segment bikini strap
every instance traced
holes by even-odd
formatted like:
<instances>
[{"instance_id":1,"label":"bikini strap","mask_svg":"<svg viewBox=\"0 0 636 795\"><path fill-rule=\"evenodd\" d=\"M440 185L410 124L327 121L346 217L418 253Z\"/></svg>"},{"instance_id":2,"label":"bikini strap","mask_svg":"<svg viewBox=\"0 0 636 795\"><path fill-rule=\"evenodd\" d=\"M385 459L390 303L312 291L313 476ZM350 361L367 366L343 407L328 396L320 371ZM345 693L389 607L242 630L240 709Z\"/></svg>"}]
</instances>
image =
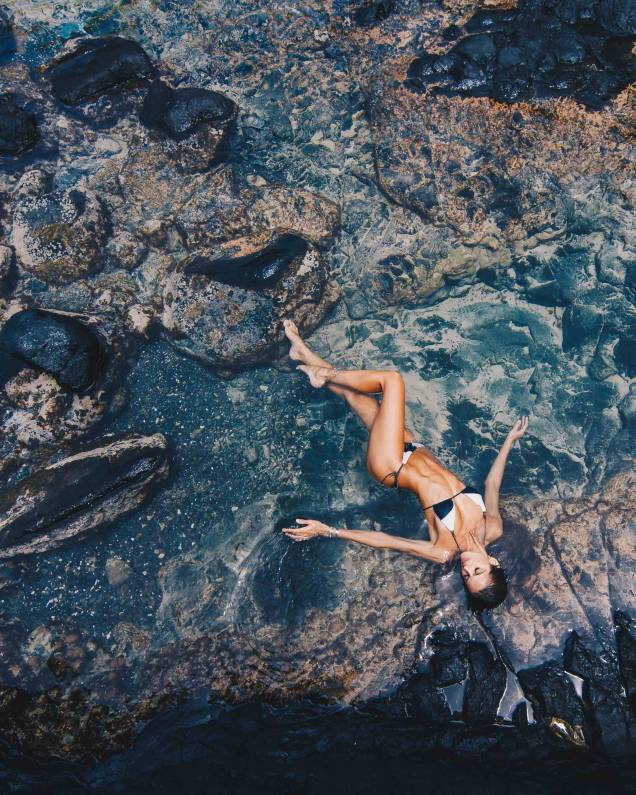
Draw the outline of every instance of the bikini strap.
<instances>
[{"instance_id":1,"label":"bikini strap","mask_svg":"<svg viewBox=\"0 0 636 795\"><path fill-rule=\"evenodd\" d=\"M393 476L394 480L392 487L398 488L398 477L400 472L404 465L403 462L396 471L388 473L387 475L382 478L381 483L384 483L387 477Z\"/></svg>"},{"instance_id":2,"label":"bikini strap","mask_svg":"<svg viewBox=\"0 0 636 795\"><path fill-rule=\"evenodd\" d=\"M424 508L424 510L428 510L430 508L434 508L436 504L437 505L441 503L446 502L450 500L452 501L455 497L460 495L461 494L465 491L466 491L466 486L464 489L448 498L445 499L437 502L429 506Z\"/></svg>"}]
</instances>

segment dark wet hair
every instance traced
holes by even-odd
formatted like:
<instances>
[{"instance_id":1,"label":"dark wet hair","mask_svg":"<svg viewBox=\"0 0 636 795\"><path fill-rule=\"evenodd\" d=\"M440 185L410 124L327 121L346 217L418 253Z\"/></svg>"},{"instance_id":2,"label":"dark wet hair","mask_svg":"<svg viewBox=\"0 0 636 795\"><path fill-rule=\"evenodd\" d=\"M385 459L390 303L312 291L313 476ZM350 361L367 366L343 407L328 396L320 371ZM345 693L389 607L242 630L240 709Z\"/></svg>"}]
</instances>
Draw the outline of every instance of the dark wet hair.
<instances>
[{"instance_id":1,"label":"dark wet hair","mask_svg":"<svg viewBox=\"0 0 636 795\"><path fill-rule=\"evenodd\" d=\"M507 579L504 570L499 566L492 565L490 570L491 580L490 585L475 593L471 593L466 589L469 609L473 612L478 613L495 608L504 600L508 592Z\"/></svg>"}]
</instances>

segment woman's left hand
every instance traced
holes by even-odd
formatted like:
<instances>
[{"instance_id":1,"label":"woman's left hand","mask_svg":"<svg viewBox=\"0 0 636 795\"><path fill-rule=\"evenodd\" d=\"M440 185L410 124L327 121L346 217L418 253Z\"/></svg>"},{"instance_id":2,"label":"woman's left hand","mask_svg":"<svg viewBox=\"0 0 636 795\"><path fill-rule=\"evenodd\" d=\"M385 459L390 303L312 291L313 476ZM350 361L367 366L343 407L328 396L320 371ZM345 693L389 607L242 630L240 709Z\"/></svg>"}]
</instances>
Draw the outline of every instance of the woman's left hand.
<instances>
[{"instance_id":1,"label":"woman's left hand","mask_svg":"<svg viewBox=\"0 0 636 795\"><path fill-rule=\"evenodd\" d=\"M328 526L318 520L308 519L296 519L296 523L304 526L295 528L282 528L282 532L295 541L305 541L317 536L324 536L328 534Z\"/></svg>"},{"instance_id":2,"label":"woman's left hand","mask_svg":"<svg viewBox=\"0 0 636 795\"><path fill-rule=\"evenodd\" d=\"M508 434L508 438L513 442L521 438L525 433L528 427L529 419L527 415L523 415L521 419L516 422L511 429Z\"/></svg>"}]
</instances>

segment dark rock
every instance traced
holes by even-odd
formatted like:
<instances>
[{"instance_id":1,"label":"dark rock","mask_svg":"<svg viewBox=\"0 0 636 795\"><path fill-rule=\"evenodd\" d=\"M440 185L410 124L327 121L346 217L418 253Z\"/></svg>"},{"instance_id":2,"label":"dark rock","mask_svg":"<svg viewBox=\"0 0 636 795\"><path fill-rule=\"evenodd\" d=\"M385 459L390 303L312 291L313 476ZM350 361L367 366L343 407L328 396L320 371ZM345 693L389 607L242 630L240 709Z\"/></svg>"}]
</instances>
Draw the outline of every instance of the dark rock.
<instances>
[{"instance_id":1,"label":"dark rock","mask_svg":"<svg viewBox=\"0 0 636 795\"><path fill-rule=\"evenodd\" d=\"M98 337L85 325L71 317L61 314L35 309L19 312L11 316L0 332L0 349L14 357L55 377L59 383L77 392L84 391L93 384L97 376L102 358L102 353Z\"/></svg>"},{"instance_id":2,"label":"dark rock","mask_svg":"<svg viewBox=\"0 0 636 795\"><path fill-rule=\"evenodd\" d=\"M8 246L0 245L0 297L2 297L8 293L12 285L14 274L14 254L12 249Z\"/></svg>"},{"instance_id":3,"label":"dark rock","mask_svg":"<svg viewBox=\"0 0 636 795\"><path fill-rule=\"evenodd\" d=\"M71 667L66 659L59 655L55 654L48 657L46 664L55 677L60 678L64 678L71 668Z\"/></svg>"},{"instance_id":4,"label":"dark rock","mask_svg":"<svg viewBox=\"0 0 636 795\"><path fill-rule=\"evenodd\" d=\"M617 611L615 617L616 629L616 637L621 678L632 713L636 716L636 623L622 611Z\"/></svg>"},{"instance_id":5,"label":"dark rock","mask_svg":"<svg viewBox=\"0 0 636 795\"><path fill-rule=\"evenodd\" d=\"M442 649L433 655L430 662L431 672L432 679L437 686L444 687L461 682L466 678L467 672L467 662L463 655L456 650L446 649Z\"/></svg>"},{"instance_id":6,"label":"dark rock","mask_svg":"<svg viewBox=\"0 0 636 795\"><path fill-rule=\"evenodd\" d=\"M261 290L273 288L287 271L290 265L296 258L305 256L308 248L308 242L297 234L284 234L257 253L235 258L223 258L215 260L196 258L187 266L187 274L202 274L221 283L253 290Z\"/></svg>"},{"instance_id":7,"label":"dark rock","mask_svg":"<svg viewBox=\"0 0 636 795\"><path fill-rule=\"evenodd\" d=\"M406 716L425 722L431 722L436 723L450 721L451 715L449 707L442 693L435 685L429 674L419 673L410 677L399 691L399 699L404 704Z\"/></svg>"},{"instance_id":8,"label":"dark rock","mask_svg":"<svg viewBox=\"0 0 636 795\"><path fill-rule=\"evenodd\" d=\"M486 645L480 643L472 642L467 644L466 649L468 665L468 679L464 690L463 713L463 719L469 726L476 726L493 723L497 716L498 707L505 690L507 677L505 666L500 660L494 658Z\"/></svg>"},{"instance_id":9,"label":"dark rock","mask_svg":"<svg viewBox=\"0 0 636 795\"><path fill-rule=\"evenodd\" d=\"M233 101L218 92L192 87L173 89L157 79L152 83L146 96L140 116L141 121L147 126L160 129L177 142L191 136L200 125L210 125L225 129L236 116L238 108Z\"/></svg>"},{"instance_id":10,"label":"dark rock","mask_svg":"<svg viewBox=\"0 0 636 795\"><path fill-rule=\"evenodd\" d=\"M0 154L16 156L21 154L34 146L39 138L35 115L23 109L18 103L16 93L7 92L0 95Z\"/></svg>"},{"instance_id":11,"label":"dark rock","mask_svg":"<svg viewBox=\"0 0 636 795\"><path fill-rule=\"evenodd\" d=\"M353 12L353 18L356 23L361 26L370 26L387 18L392 11L394 4L393 0L377 0L370 2L366 2Z\"/></svg>"},{"instance_id":12,"label":"dark rock","mask_svg":"<svg viewBox=\"0 0 636 795\"><path fill-rule=\"evenodd\" d=\"M576 632L572 632L566 642L564 650L564 669L569 672L583 679L583 701L589 708L589 713L586 717L593 731L592 739L598 742L602 741L606 747L611 748L616 752L624 745L628 737L628 717L626 713L624 700L620 695L620 686L616 664L612 664L612 652L608 651L603 655L603 659L588 648ZM616 655L613 651L614 663Z\"/></svg>"},{"instance_id":13,"label":"dark rock","mask_svg":"<svg viewBox=\"0 0 636 795\"><path fill-rule=\"evenodd\" d=\"M561 666L556 661L549 661L537 667L518 672L518 677L525 694L532 704L536 718L547 720L551 718L561 718L568 722L569 726L582 728L585 724L585 719L583 705L575 690L574 685Z\"/></svg>"},{"instance_id":14,"label":"dark rock","mask_svg":"<svg viewBox=\"0 0 636 795\"><path fill-rule=\"evenodd\" d=\"M153 483L166 477L168 470L166 438L159 434L151 436L127 436L114 441L109 440L102 446L76 453L28 476L0 492L0 516L4 517L0 523L0 558L44 552L75 543L137 507L147 496Z\"/></svg>"},{"instance_id":15,"label":"dark rock","mask_svg":"<svg viewBox=\"0 0 636 795\"><path fill-rule=\"evenodd\" d=\"M15 51L16 47L15 38L13 34L13 27L12 20L9 10L3 7L0 7L0 56L5 56Z\"/></svg>"},{"instance_id":16,"label":"dark rock","mask_svg":"<svg viewBox=\"0 0 636 795\"><path fill-rule=\"evenodd\" d=\"M64 54L47 69L46 75L51 82L54 95L65 104L74 105L96 98L109 91L120 90L128 84L134 83L148 76L152 71L152 65L146 53L137 42L123 38L113 37L86 38L76 40L72 51Z\"/></svg>"},{"instance_id":17,"label":"dark rock","mask_svg":"<svg viewBox=\"0 0 636 795\"><path fill-rule=\"evenodd\" d=\"M432 636L431 641L435 651L430 660L430 671L432 680L437 687L444 687L461 682L466 678L468 670L468 663L466 657L466 643L457 636L455 632L448 630L437 630Z\"/></svg>"},{"instance_id":18,"label":"dark rock","mask_svg":"<svg viewBox=\"0 0 636 795\"><path fill-rule=\"evenodd\" d=\"M443 55L421 54L410 66L407 83L413 87L450 95L485 96L508 103L539 98L570 96L591 108L600 108L632 81L636 75L636 67L630 53L636 33L634 29L634 13L626 3L617 2L611 5L598 1L572 8L572 13L565 14L549 0L522 0L515 12L478 11L466 25L467 35Z\"/></svg>"}]
</instances>

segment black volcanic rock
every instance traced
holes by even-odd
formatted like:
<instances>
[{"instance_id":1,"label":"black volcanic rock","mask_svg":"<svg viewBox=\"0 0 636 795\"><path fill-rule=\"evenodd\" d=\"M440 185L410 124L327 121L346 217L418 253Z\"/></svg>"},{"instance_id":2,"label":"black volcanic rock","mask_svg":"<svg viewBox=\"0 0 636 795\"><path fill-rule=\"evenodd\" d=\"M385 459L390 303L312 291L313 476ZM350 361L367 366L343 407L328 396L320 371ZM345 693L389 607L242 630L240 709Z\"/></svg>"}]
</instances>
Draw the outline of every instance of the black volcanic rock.
<instances>
[{"instance_id":1,"label":"black volcanic rock","mask_svg":"<svg viewBox=\"0 0 636 795\"><path fill-rule=\"evenodd\" d=\"M168 468L166 439L160 434L149 436L130 436L115 440L109 440L101 446L72 455L24 478L15 485L0 492L0 558L44 552L74 543L138 506L146 497L153 483L167 475Z\"/></svg>"},{"instance_id":2,"label":"black volcanic rock","mask_svg":"<svg viewBox=\"0 0 636 795\"><path fill-rule=\"evenodd\" d=\"M3 7L0 7L0 56L7 55L15 51L16 46L15 39L13 32L12 18L7 8Z\"/></svg>"},{"instance_id":3,"label":"black volcanic rock","mask_svg":"<svg viewBox=\"0 0 636 795\"><path fill-rule=\"evenodd\" d=\"M22 108L18 103L16 94L11 92L0 93L0 154L16 156L33 147L39 138L35 115Z\"/></svg>"},{"instance_id":4,"label":"black volcanic rock","mask_svg":"<svg viewBox=\"0 0 636 795\"><path fill-rule=\"evenodd\" d=\"M573 727L583 727L585 723L583 704L578 696L571 680L560 665L554 661L549 661L537 667L518 672L518 677L525 694L531 701L535 712L535 716L541 719L560 718L566 721Z\"/></svg>"},{"instance_id":5,"label":"black volcanic rock","mask_svg":"<svg viewBox=\"0 0 636 795\"><path fill-rule=\"evenodd\" d=\"M84 391L94 382L98 372L101 356L101 348L96 336L89 328L73 318L58 314L39 310L26 310L15 314L9 319L0 332L0 350L36 368L53 375L59 383L75 391Z\"/></svg>"},{"instance_id":6,"label":"black volcanic rock","mask_svg":"<svg viewBox=\"0 0 636 795\"><path fill-rule=\"evenodd\" d=\"M443 695L427 673L419 673L411 676L399 692L399 700L404 704L406 716L426 722L447 722L451 716L450 710Z\"/></svg>"},{"instance_id":7,"label":"black volcanic rock","mask_svg":"<svg viewBox=\"0 0 636 795\"><path fill-rule=\"evenodd\" d=\"M636 34L636 15L633 4L628 2L606 2L554 4L548 0L524 0L515 11L478 11L465 26L466 34L447 53L440 55L423 53L410 65L407 82L412 87L449 95L486 96L507 103L569 95L590 108L600 108L636 77L636 66L631 51Z\"/></svg>"},{"instance_id":8,"label":"black volcanic rock","mask_svg":"<svg viewBox=\"0 0 636 795\"><path fill-rule=\"evenodd\" d=\"M617 611L615 618L617 628L616 637L621 678L632 713L636 717L636 623L621 611Z\"/></svg>"},{"instance_id":9,"label":"black volcanic rock","mask_svg":"<svg viewBox=\"0 0 636 795\"><path fill-rule=\"evenodd\" d=\"M466 643L457 637L454 632L446 630L437 630L432 636L432 645L436 649L430 660L430 671L433 682L439 687L444 687L461 682L467 677Z\"/></svg>"},{"instance_id":10,"label":"black volcanic rock","mask_svg":"<svg viewBox=\"0 0 636 795\"><path fill-rule=\"evenodd\" d=\"M229 285L254 290L262 290L274 287L286 272L289 266L296 258L304 256L308 248L308 242L300 236L291 233L280 236L262 250L246 256L234 258L223 258L214 260L195 258L186 269L188 274L202 274L216 281Z\"/></svg>"},{"instance_id":11,"label":"black volcanic rock","mask_svg":"<svg viewBox=\"0 0 636 795\"><path fill-rule=\"evenodd\" d=\"M151 85L145 99L140 115L141 122L150 127L159 128L174 140L181 141L188 137L201 125L208 125L224 128L236 117L237 107L232 100L217 92L195 87L173 89L157 79Z\"/></svg>"},{"instance_id":12,"label":"black volcanic rock","mask_svg":"<svg viewBox=\"0 0 636 795\"><path fill-rule=\"evenodd\" d=\"M126 85L147 77L152 72L152 65L146 53L137 42L120 37L110 37L88 38L79 40L74 49L57 60L47 69L46 75L51 82L54 95L65 104L74 105L96 98L109 91L121 89Z\"/></svg>"},{"instance_id":13,"label":"black volcanic rock","mask_svg":"<svg viewBox=\"0 0 636 795\"><path fill-rule=\"evenodd\" d=\"M353 18L358 25L365 26L370 26L387 18L393 9L394 4L393 0L375 0L377 1L366 2L353 11Z\"/></svg>"},{"instance_id":14,"label":"black volcanic rock","mask_svg":"<svg viewBox=\"0 0 636 795\"><path fill-rule=\"evenodd\" d=\"M469 726L476 726L494 723L496 718L498 707L505 690L507 677L505 668L501 661L494 658L486 646L480 643L471 642L466 645L468 668L468 679L465 687L463 705L463 719Z\"/></svg>"}]
</instances>

